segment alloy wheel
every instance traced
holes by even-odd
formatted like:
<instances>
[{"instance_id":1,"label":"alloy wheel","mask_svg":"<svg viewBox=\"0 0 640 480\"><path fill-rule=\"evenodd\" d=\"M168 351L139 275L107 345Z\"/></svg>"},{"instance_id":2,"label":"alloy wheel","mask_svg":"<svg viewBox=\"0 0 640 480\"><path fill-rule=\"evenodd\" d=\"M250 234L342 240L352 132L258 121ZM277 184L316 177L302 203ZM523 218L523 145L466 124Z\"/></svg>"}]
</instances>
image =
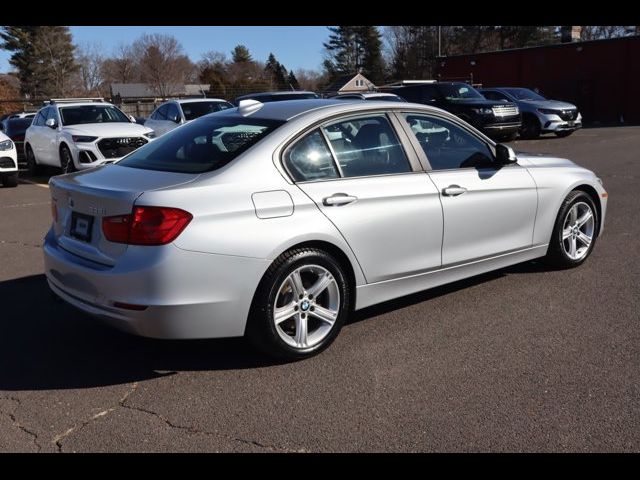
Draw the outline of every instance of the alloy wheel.
<instances>
[{"instance_id":1,"label":"alloy wheel","mask_svg":"<svg viewBox=\"0 0 640 480\"><path fill-rule=\"evenodd\" d=\"M568 211L563 224L562 235L562 244L565 252L568 257L573 260L579 260L586 256L592 242L595 229L595 218L591 207L586 202L576 202Z\"/></svg>"},{"instance_id":2,"label":"alloy wheel","mask_svg":"<svg viewBox=\"0 0 640 480\"><path fill-rule=\"evenodd\" d=\"M340 310L340 290L336 280L329 270L318 265L304 265L291 272L282 283L278 290L273 310L273 320L277 333L283 341L292 347L299 349L311 348L321 342L331 331L338 317Z\"/></svg>"}]
</instances>

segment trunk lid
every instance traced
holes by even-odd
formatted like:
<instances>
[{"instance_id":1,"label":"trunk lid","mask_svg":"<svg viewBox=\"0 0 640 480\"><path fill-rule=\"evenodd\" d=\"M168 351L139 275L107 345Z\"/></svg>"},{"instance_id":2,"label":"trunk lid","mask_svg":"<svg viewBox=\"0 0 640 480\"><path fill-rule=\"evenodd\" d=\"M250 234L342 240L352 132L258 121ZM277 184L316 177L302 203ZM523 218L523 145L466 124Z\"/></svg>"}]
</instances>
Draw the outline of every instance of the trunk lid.
<instances>
[{"instance_id":1,"label":"trunk lid","mask_svg":"<svg viewBox=\"0 0 640 480\"><path fill-rule=\"evenodd\" d=\"M103 217L130 214L137 198L146 191L157 190L193 182L200 175L145 170L120 166L113 164L77 173L52 177L49 183L53 203L57 211L57 220L53 220L53 227L56 238L60 246L70 252L86 259L106 265L113 266L127 248L126 244L110 242L104 237L101 224Z\"/></svg>"}]
</instances>

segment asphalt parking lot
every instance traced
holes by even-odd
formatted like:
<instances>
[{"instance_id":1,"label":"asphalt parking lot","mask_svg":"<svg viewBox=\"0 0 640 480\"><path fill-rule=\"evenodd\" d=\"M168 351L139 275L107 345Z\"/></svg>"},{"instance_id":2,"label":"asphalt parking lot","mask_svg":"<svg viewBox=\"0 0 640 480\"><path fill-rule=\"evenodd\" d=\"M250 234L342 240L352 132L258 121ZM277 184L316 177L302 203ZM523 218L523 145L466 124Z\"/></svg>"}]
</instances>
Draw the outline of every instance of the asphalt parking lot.
<instances>
[{"instance_id":1,"label":"asphalt parking lot","mask_svg":"<svg viewBox=\"0 0 640 480\"><path fill-rule=\"evenodd\" d=\"M297 363L277 364L254 352L242 339L173 342L142 339L114 331L50 297L43 273L41 243L50 221L49 193L44 178L12 189L0 189L0 452L210 451L303 452L332 451L640 451L640 167L640 127L585 129L567 138L544 137L535 141L517 141L510 144L517 150L548 153L569 158L599 173L610 196L605 230L588 262L576 270L553 271L538 263L526 263L361 311L342 331L334 345L318 357Z\"/></svg>"}]
</instances>

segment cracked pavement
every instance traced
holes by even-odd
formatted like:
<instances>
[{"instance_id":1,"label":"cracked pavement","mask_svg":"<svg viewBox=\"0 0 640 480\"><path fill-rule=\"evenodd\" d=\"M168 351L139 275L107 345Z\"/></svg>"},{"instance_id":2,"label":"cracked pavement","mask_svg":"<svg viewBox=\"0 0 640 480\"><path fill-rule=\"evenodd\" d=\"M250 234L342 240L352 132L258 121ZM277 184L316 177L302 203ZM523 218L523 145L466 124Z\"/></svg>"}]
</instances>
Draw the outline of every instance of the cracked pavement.
<instances>
[{"instance_id":1,"label":"cracked pavement","mask_svg":"<svg viewBox=\"0 0 640 480\"><path fill-rule=\"evenodd\" d=\"M112 330L50 297L43 274L41 243L50 221L49 191L31 183L0 192L0 452L168 452L469 451L640 451L640 214L638 194L640 127L584 129L567 138L512 142L516 150L551 153L572 159L598 172L611 196L605 231L588 263L577 269L553 272L536 263L527 263L398 300L358 313L328 350L316 358L289 364L275 363L252 350L242 339L199 341L161 341L138 338Z\"/></svg>"}]
</instances>

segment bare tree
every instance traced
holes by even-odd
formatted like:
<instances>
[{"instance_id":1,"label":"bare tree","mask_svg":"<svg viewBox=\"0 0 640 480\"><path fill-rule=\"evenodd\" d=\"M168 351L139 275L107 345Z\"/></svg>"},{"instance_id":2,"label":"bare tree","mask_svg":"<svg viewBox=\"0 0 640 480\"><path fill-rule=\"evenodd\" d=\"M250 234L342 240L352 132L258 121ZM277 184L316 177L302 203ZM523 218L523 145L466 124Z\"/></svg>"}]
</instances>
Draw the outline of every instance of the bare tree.
<instances>
[{"instance_id":1,"label":"bare tree","mask_svg":"<svg viewBox=\"0 0 640 480\"><path fill-rule=\"evenodd\" d=\"M142 79L161 97L166 97L178 93L179 86L192 76L194 69L194 65L184 53L181 45L175 37L162 34L146 34L135 41L133 46L134 50L140 52L140 67Z\"/></svg>"},{"instance_id":2,"label":"bare tree","mask_svg":"<svg viewBox=\"0 0 640 480\"><path fill-rule=\"evenodd\" d=\"M103 66L105 59L102 44L94 42L76 46L76 62L79 66L79 85L83 95L99 94L103 81Z\"/></svg>"},{"instance_id":3,"label":"bare tree","mask_svg":"<svg viewBox=\"0 0 640 480\"><path fill-rule=\"evenodd\" d=\"M607 39L620 37L637 34L637 26L582 26L581 37L582 40L587 40Z\"/></svg>"},{"instance_id":4,"label":"bare tree","mask_svg":"<svg viewBox=\"0 0 640 480\"><path fill-rule=\"evenodd\" d=\"M138 58L138 54L131 45L122 44L117 47L112 56L104 61L102 67L102 76L106 82L113 83L132 83L140 81L140 76L138 67L140 59Z\"/></svg>"},{"instance_id":5,"label":"bare tree","mask_svg":"<svg viewBox=\"0 0 640 480\"><path fill-rule=\"evenodd\" d=\"M323 74L315 70L303 69L301 68L295 71L295 76L297 80L301 90L316 91L320 89L320 86L326 83L328 79L326 74Z\"/></svg>"}]
</instances>

